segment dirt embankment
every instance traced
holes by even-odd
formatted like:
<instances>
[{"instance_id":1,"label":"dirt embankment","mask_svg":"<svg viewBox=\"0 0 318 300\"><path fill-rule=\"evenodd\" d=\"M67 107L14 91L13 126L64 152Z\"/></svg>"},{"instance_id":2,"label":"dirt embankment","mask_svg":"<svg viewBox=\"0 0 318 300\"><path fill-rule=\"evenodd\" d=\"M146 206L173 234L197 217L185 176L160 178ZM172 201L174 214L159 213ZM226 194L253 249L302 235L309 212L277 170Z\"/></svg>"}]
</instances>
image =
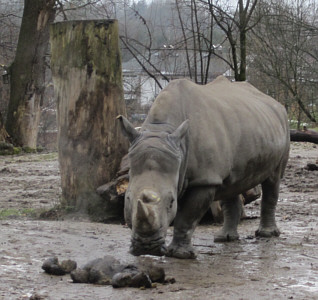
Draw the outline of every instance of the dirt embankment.
<instances>
[{"instance_id":1,"label":"dirt embankment","mask_svg":"<svg viewBox=\"0 0 318 300\"><path fill-rule=\"evenodd\" d=\"M258 218L245 220L239 225L240 240L232 243L218 244L213 243L213 235L219 228L215 225L198 226L194 236L194 243L199 254L197 260L180 260L172 258L149 258L165 268L167 276L176 278L176 283L165 285L158 284L156 288L143 290L132 288L114 289L110 286L101 286L71 283L69 276L56 277L45 274L41 269L42 262L48 257L57 256L61 259L75 259L81 265L95 258L111 255L124 262L137 262L146 258L128 255L130 230L124 226L72 221L48 221L32 220L23 216L37 209L47 209L58 203L60 195L57 154L35 154L12 157L0 157L0 236L0 299L89 299L317 299L318 291L318 171L309 171L304 168L307 163L315 163L318 158L318 148L310 144L292 143L291 156L281 188L281 192L277 210L277 222L282 233L279 238L267 239L255 239L254 234L259 222ZM247 214L251 216L259 216L259 200L247 206ZM171 239L173 229L169 228L168 239Z\"/></svg>"}]
</instances>

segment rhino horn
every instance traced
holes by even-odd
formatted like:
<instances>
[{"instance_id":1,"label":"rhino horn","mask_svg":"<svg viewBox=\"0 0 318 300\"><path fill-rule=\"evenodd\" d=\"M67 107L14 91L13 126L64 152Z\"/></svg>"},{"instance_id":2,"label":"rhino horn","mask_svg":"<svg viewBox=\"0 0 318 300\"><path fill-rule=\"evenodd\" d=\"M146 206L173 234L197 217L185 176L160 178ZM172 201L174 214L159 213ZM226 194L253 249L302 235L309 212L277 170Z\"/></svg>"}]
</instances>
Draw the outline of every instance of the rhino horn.
<instances>
[{"instance_id":1,"label":"rhino horn","mask_svg":"<svg viewBox=\"0 0 318 300\"><path fill-rule=\"evenodd\" d=\"M138 199L137 208L137 218L140 220L148 220L149 216L149 211L146 205L144 204L143 203L140 199Z\"/></svg>"}]
</instances>

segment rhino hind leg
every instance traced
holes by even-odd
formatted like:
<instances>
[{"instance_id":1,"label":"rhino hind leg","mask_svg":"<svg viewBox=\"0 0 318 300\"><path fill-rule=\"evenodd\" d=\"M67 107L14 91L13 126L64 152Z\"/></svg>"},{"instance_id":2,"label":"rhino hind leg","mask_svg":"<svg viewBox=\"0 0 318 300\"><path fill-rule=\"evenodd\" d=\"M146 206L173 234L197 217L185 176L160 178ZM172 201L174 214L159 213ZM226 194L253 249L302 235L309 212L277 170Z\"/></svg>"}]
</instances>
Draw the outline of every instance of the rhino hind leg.
<instances>
[{"instance_id":1,"label":"rhino hind leg","mask_svg":"<svg viewBox=\"0 0 318 300\"><path fill-rule=\"evenodd\" d=\"M241 200L239 196L235 197L230 199L223 200L221 201L221 205L224 217L224 221L222 229L218 232L216 234L214 238L215 243L216 242L227 242L236 240L240 239L237 230L238 223L239 223L242 212L242 204Z\"/></svg>"},{"instance_id":2,"label":"rhino hind leg","mask_svg":"<svg viewBox=\"0 0 318 300\"><path fill-rule=\"evenodd\" d=\"M280 180L280 176L278 176L273 178L269 178L262 183L262 192L261 209L260 224L258 229L255 233L256 236L265 237L279 236L280 232L276 224L275 217L276 205L278 200Z\"/></svg>"},{"instance_id":3,"label":"rhino hind leg","mask_svg":"<svg viewBox=\"0 0 318 300\"><path fill-rule=\"evenodd\" d=\"M198 187L189 189L181 199L181 204L178 208L178 212L174 221L174 233L172 241L168 247L166 255L168 256L185 259L191 259L196 258L196 252L193 246L191 241L193 233L197 225L203 216L209 208L211 201L214 197L215 189L208 187Z\"/></svg>"}]
</instances>

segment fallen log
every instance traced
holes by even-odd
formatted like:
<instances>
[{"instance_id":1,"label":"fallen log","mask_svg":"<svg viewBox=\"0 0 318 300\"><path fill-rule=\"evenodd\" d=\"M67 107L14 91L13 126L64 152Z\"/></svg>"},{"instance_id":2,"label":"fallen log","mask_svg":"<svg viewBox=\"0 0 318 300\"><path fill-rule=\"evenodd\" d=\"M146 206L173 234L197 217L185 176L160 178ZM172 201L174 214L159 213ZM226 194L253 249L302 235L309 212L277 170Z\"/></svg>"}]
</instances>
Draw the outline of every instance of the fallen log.
<instances>
[{"instance_id":1,"label":"fallen log","mask_svg":"<svg viewBox=\"0 0 318 300\"><path fill-rule=\"evenodd\" d=\"M317 164L311 163L307 163L307 166L305 168L306 170L311 171L318 171L318 162Z\"/></svg>"},{"instance_id":2,"label":"fallen log","mask_svg":"<svg viewBox=\"0 0 318 300\"><path fill-rule=\"evenodd\" d=\"M308 142L318 144L318 132L311 130L309 130L305 128L304 130L290 130L290 139L291 141L304 142Z\"/></svg>"}]
</instances>

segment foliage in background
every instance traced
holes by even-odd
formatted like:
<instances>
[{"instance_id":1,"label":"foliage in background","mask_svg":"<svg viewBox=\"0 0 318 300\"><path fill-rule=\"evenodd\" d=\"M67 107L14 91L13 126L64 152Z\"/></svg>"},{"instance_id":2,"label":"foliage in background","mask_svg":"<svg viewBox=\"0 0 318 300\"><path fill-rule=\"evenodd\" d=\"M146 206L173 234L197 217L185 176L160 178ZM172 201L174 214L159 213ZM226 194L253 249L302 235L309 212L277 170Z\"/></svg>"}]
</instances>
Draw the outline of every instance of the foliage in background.
<instances>
[{"instance_id":1,"label":"foliage in background","mask_svg":"<svg viewBox=\"0 0 318 300\"><path fill-rule=\"evenodd\" d=\"M175 73L181 68L177 59L175 65L171 63L172 56L184 55L185 59L183 66L186 70L186 76L198 83L205 83L211 79L210 75L215 69L211 59L218 56L230 68L226 75L240 80L245 77L257 87L284 104L289 113L291 125L299 128L304 124L315 125L317 121L318 57L318 0L312 0L239 0L235 1L223 0L155 0L151 1L115 0L56 0L56 20L92 19L117 18L120 24L123 63L134 57L142 66L148 76L157 80L161 88L160 80L170 81L173 77L162 71L167 64ZM23 0L6 1L0 0L0 64L8 66L12 63L15 53L23 9ZM42 103L46 118L42 118L40 132L53 131L54 110L53 95L49 71L47 73L46 94ZM0 82L0 109L4 120L6 117L8 87ZM245 35L246 47L241 48L243 35ZM159 52L167 54L160 56L160 63L155 55ZM245 68L247 74L241 72ZM4 70L0 68L0 73Z\"/></svg>"}]
</instances>

